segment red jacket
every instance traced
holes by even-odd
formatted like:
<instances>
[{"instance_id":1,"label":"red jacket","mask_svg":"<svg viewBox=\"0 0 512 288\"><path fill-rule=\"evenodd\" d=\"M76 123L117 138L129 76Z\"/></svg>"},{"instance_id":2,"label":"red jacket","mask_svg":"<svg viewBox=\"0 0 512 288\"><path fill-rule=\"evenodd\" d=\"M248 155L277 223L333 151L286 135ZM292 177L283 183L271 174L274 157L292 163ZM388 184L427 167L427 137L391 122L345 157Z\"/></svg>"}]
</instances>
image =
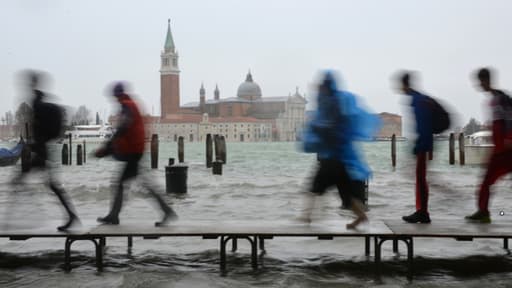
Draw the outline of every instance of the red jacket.
<instances>
[{"instance_id":1,"label":"red jacket","mask_svg":"<svg viewBox=\"0 0 512 288\"><path fill-rule=\"evenodd\" d=\"M120 123L114 136L113 135L112 143L115 153L122 155L131 154L142 154L144 151L144 142L145 135L143 119L135 102L127 95L124 94L118 98L121 105Z\"/></svg>"}]
</instances>

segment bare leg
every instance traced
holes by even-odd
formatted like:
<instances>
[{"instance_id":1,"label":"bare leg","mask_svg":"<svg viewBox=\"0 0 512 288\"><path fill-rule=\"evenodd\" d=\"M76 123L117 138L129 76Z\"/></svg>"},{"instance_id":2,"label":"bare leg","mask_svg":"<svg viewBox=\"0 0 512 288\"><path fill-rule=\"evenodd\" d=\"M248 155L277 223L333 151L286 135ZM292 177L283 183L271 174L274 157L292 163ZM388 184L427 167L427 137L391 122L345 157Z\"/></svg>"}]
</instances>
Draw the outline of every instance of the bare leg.
<instances>
[{"instance_id":1,"label":"bare leg","mask_svg":"<svg viewBox=\"0 0 512 288\"><path fill-rule=\"evenodd\" d=\"M298 220L302 222L311 223L311 216L316 200L317 195L313 193L307 192L303 199L303 210L301 216L298 217Z\"/></svg>"},{"instance_id":2,"label":"bare leg","mask_svg":"<svg viewBox=\"0 0 512 288\"><path fill-rule=\"evenodd\" d=\"M355 198L351 198L351 208L354 213L357 217L353 222L346 225L347 230L348 229L355 229L360 223L368 221L368 219L364 211L364 207L363 203L359 200Z\"/></svg>"},{"instance_id":3,"label":"bare leg","mask_svg":"<svg viewBox=\"0 0 512 288\"><path fill-rule=\"evenodd\" d=\"M81 223L80 222L72 202L69 196L66 192L56 180L50 168L46 168L48 169L48 182L47 184L54 193L58 198L62 205L65 209L68 215L68 221L61 226L56 228L60 231L66 231L75 224Z\"/></svg>"}]
</instances>

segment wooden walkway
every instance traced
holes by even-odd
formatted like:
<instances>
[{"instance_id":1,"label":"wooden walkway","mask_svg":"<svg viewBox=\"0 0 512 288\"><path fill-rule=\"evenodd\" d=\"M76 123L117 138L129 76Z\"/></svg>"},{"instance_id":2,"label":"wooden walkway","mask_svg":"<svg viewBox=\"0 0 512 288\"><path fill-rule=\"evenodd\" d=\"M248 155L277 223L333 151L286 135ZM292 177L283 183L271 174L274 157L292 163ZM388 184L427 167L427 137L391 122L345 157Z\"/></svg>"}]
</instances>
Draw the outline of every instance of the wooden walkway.
<instances>
[{"instance_id":1,"label":"wooden walkway","mask_svg":"<svg viewBox=\"0 0 512 288\"><path fill-rule=\"evenodd\" d=\"M364 238L365 246L365 255L370 256L371 238L374 238L374 260L378 269L381 260L382 246L386 241L391 240L393 244L393 251L398 253L398 243L402 240L406 245L409 271L413 271L414 238L428 237L433 238L452 238L459 241L471 241L475 238L493 238L504 239L504 249L508 249L508 239L512 237L512 224L505 223L487 224L477 224L467 223L462 220L437 220L431 224L409 224L396 220L373 220L368 224L356 230L348 230L344 227L347 222L340 220L314 222L310 224L292 222L274 221L270 222L258 221L181 221L173 222L165 227L153 227L145 223L123 223L119 225L86 225L67 233L56 231L57 223L50 223L40 226L29 225L21 221L0 225L0 238L7 238L11 240L24 240L32 238L65 238L65 264L66 270L71 270L71 245L77 241L92 241L95 246L97 270L103 271L103 263L104 249L107 243L107 238L124 237L128 238L128 247L133 246L133 237L140 237L144 239L154 239L162 237L200 237L204 239L219 239L220 263L221 272L226 270L226 245L231 241L233 251L237 251L237 240L242 239L248 240L251 245L251 259L253 268L258 268L258 249L265 250L265 240L277 237L313 237L323 240L345 237Z\"/></svg>"}]
</instances>

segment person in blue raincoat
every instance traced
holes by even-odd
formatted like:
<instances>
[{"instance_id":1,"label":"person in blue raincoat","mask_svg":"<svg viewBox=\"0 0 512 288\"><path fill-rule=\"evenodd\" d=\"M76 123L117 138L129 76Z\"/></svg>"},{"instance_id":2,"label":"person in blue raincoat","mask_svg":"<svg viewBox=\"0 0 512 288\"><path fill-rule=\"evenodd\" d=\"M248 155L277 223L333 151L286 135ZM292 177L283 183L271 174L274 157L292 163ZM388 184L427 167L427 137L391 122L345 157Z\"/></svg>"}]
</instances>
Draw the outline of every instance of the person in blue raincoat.
<instances>
[{"instance_id":1,"label":"person in blue raincoat","mask_svg":"<svg viewBox=\"0 0 512 288\"><path fill-rule=\"evenodd\" d=\"M323 194L329 187L337 185L342 189L350 203L347 203L356 215L356 219L351 223L347 224L347 229L352 229L362 222L368 221L363 207L365 182L371 175L371 171L360 154L355 141L372 139L380 125L378 117L362 109L357 102L357 96L347 91L338 90L333 72L327 71L324 75L318 91L317 101L318 105L313 117L307 124L303 138L304 151L310 153L318 153L319 166L314 177L305 205L304 214L301 216L302 220L310 222L310 217L315 200L315 196Z\"/></svg>"}]
</instances>

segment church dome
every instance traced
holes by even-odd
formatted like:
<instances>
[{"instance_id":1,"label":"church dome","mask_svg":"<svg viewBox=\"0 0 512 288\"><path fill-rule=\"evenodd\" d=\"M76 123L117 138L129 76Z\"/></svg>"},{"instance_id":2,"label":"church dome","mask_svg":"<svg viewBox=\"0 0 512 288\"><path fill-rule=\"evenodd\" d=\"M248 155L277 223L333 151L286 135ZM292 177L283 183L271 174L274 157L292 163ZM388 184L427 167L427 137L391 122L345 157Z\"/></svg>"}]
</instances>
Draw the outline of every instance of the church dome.
<instances>
[{"instance_id":1,"label":"church dome","mask_svg":"<svg viewBox=\"0 0 512 288\"><path fill-rule=\"evenodd\" d=\"M255 100L260 99L262 95L261 90L259 85L253 81L250 71L247 75L245 82L239 85L237 93L237 97L240 98L248 100Z\"/></svg>"}]
</instances>

